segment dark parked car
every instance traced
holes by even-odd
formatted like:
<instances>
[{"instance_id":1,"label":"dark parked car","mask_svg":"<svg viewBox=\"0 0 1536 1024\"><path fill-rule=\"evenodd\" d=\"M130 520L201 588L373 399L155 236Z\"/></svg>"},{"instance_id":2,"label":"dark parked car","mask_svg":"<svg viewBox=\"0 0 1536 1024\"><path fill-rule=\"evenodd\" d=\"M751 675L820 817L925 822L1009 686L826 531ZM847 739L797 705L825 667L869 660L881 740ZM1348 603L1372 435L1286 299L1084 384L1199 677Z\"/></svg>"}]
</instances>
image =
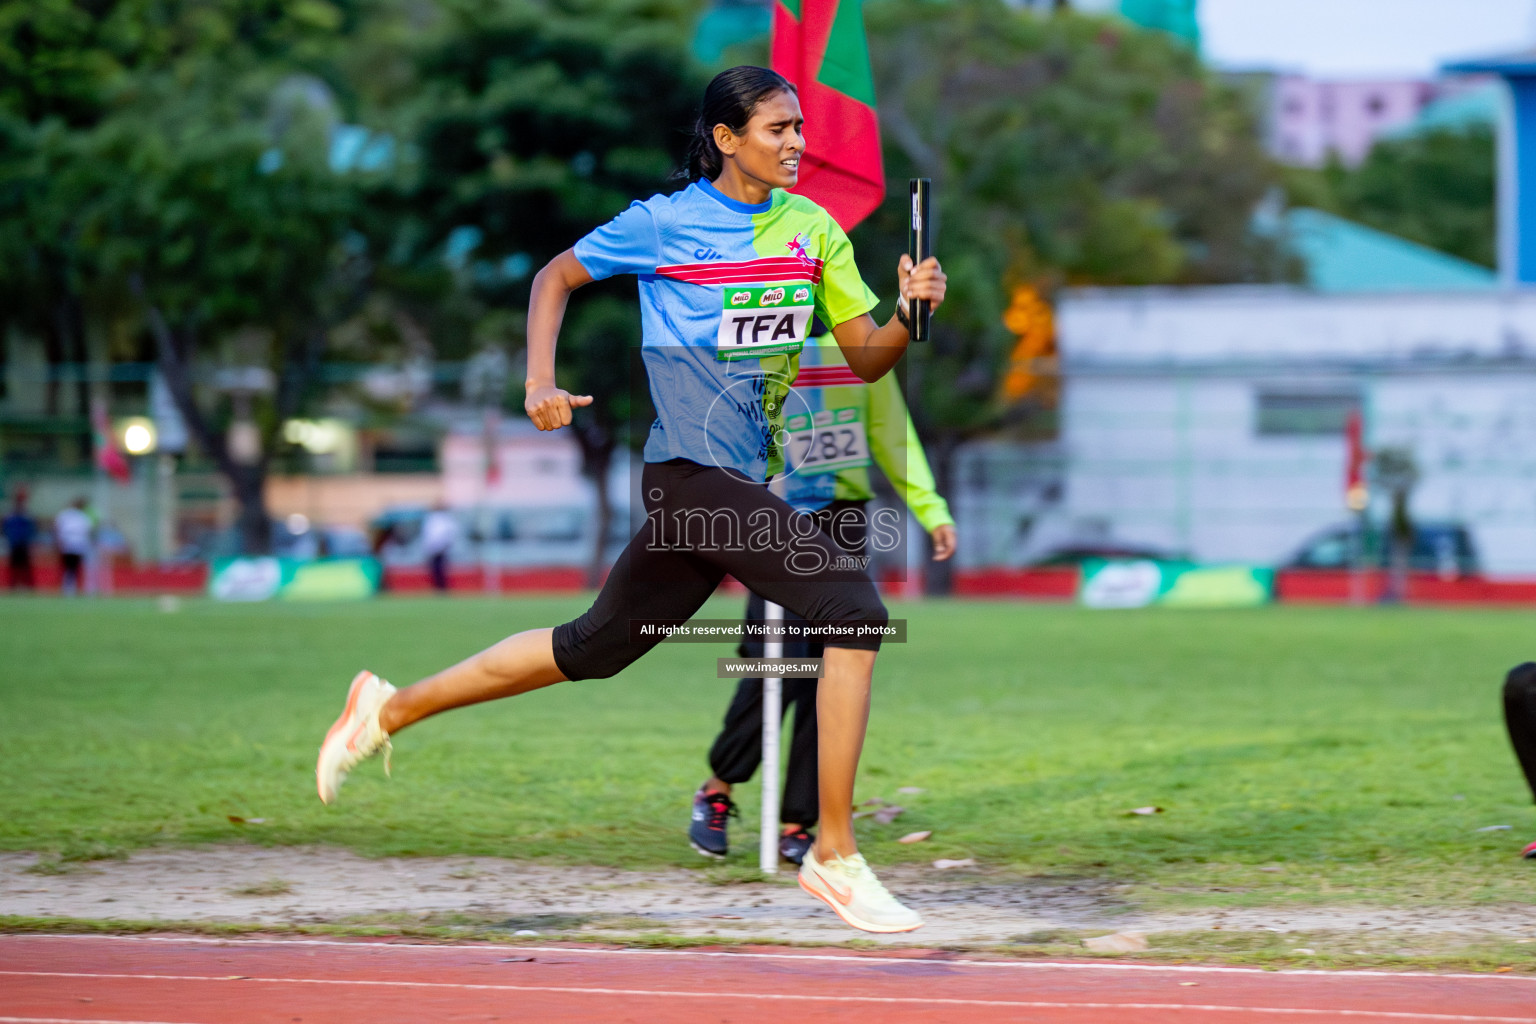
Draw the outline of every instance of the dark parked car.
<instances>
[{"instance_id":1,"label":"dark parked car","mask_svg":"<svg viewBox=\"0 0 1536 1024\"><path fill-rule=\"evenodd\" d=\"M1284 568L1311 568L1346 569L1357 565L1366 568L1386 568L1390 546L1382 524L1368 523L1363 528L1357 522L1332 527L1313 536L1284 564ZM1425 521L1415 524L1412 544L1409 555L1409 569L1413 571L1434 572L1444 578L1454 578L1478 574L1481 568L1469 530L1461 523Z\"/></svg>"}]
</instances>

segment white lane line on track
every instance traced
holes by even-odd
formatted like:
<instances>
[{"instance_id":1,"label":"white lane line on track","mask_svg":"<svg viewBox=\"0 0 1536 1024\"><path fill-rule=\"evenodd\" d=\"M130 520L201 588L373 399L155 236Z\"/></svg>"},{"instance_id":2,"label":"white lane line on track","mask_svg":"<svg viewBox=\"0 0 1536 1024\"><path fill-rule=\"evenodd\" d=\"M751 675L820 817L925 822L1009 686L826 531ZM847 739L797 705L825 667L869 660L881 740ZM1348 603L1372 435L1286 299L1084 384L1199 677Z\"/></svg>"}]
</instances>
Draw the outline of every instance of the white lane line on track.
<instances>
[{"instance_id":1,"label":"white lane line on track","mask_svg":"<svg viewBox=\"0 0 1536 1024\"><path fill-rule=\"evenodd\" d=\"M1536 1024L1536 1018L1366 1010L1298 1008L1178 1003L1034 1001L924 997L886 997L732 992L727 994L689 990L650 990L595 987L426 982L365 979L327 979L238 976L201 976L111 973L0 971L0 976L52 978L197 982L252 982L260 984L296 984L364 988L382 988L601 995L682 999L737 999L782 1002L1015 1008L1022 1009L1075 1009L1201 1011L1308 1017L1348 1017L1377 1020L1468 1022L1475 1024Z\"/></svg>"},{"instance_id":2,"label":"white lane line on track","mask_svg":"<svg viewBox=\"0 0 1536 1024\"><path fill-rule=\"evenodd\" d=\"M1332 970L1297 968L1270 969L1226 966L1133 964L1071 961L975 960L829 954L813 954L687 950L601 949L582 947L544 947L520 944L375 942L363 940L210 938L198 936L144 936L23 933L0 933L0 939L73 939L95 941L182 943L224 946L249 945L338 947L355 949L438 950L515 949L520 951L570 954L788 960L888 965L934 965L1022 969L1231 974L1235 975L1445 979L1508 982L1536 982L1536 975L1447 973L1350 969Z\"/></svg>"}]
</instances>

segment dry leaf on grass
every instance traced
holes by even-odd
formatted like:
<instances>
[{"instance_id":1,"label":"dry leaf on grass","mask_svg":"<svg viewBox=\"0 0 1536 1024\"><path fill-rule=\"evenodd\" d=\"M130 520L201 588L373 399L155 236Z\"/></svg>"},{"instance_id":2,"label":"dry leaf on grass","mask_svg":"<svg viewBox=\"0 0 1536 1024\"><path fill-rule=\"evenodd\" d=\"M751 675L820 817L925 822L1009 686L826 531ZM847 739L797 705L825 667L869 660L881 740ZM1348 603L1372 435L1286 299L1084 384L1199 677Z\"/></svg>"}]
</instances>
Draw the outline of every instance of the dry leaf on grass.
<instances>
[{"instance_id":1,"label":"dry leaf on grass","mask_svg":"<svg viewBox=\"0 0 1536 1024\"><path fill-rule=\"evenodd\" d=\"M1083 944L1087 949L1097 952L1130 952L1146 950L1150 947L1143 933L1127 931L1083 940Z\"/></svg>"},{"instance_id":2,"label":"dry leaf on grass","mask_svg":"<svg viewBox=\"0 0 1536 1024\"><path fill-rule=\"evenodd\" d=\"M1479 833L1497 831L1509 830L1513 827L1509 825L1490 825L1473 830Z\"/></svg>"},{"instance_id":3,"label":"dry leaf on grass","mask_svg":"<svg viewBox=\"0 0 1536 1024\"><path fill-rule=\"evenodd\" d=\"M942 859L943 858L934 861L932 866L936 869L943 870L972 867L976 866L976 862L973 858L957 859Z\"/></svg>"},{"instance_id":4,"label":"dry leaf on grass","mask_svg":"<svg viewBox=\"0 0 1536 1024\"><path fill-rule=\"evenodd\" d=\"M1127 815L1148 816L1163 813L1163 807L1149 806L1134 808L1124 812Z\"/></svg>"},{"instance_id":5,"label":"dry leaf on grass","mask_svg":"<svg viewBox=\"0 0 1536 1024\"><path fill-rule=\"evenodd\" d=\"M905 844L909 844L921 842L932 836L932 830L927 830L910 833L896 840L900 843Z\"/></svg>"},{"instance_id":6,"label":"dry leaf on grass","mask_svg":"<svg viewBox=\"0 0 1536 1024\"><path fill-rule=\"evenodd\" d=\"M227 815L229 821L234 824L265 824L267 819L259 817L247 818L235 815Z\"/></svg>"},{"instance_id":7,"label":"dry leaf on grass","mask_svg":"<svg viewBox=\"0 0 1536 1024\"><path fill-rule=\"evenodd\" d=\"M873 816L876 822L882 824L891 824L898 816L904 812L904 808L896 805L887 805L874 812Z\"/></svg>"},{"instance_id":8,"label":"dry leaf on grass","mask_svg":"<svg viewBox=\"0 0 1536 1024\"><path fill-rule=\"evenodd\" d=\"M925 789L913 786L898 787L897 793L901 795L915 795L924 793Z\"/></svg>"}]
</instances>

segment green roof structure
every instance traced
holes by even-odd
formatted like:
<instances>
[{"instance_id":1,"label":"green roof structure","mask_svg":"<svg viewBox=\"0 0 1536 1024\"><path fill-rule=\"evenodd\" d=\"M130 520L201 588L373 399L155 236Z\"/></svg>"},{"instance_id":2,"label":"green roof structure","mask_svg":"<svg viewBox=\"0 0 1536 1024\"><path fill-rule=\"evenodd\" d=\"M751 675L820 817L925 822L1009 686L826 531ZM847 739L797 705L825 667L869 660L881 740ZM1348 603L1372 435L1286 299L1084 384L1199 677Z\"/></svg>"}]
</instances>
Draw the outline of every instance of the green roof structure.
<instances>
[{"instance_id":1,"label":"green roof structure","mask_svg":"<svg viewBox=\"0 0 1536 1024\"><path fill-rule=\"evenodd\" d=\"M1120 0L1120 14L1138 25L1167 32L1181 39L1197 52L1200 47L1200 32L1197 15L1197 0Z\"/></svg>"},{"instance_id":2,"label":"green roof structure","mask_svg":"<svg viewBox=\"0 0 1536 1024\"><path fill-rule=\"evenodd\" d=\"M721 61L726 50L733 46L766 37L770 32L772 21L772 4L755 2L748 0L717 0L705 10L697 27L692 44L693 53L702 63L712 66Z\"/></svg>"},{"instance_id":3,"label":"green roof structure","mask_svg":"<svg viewBox=\"0 0 1536 1024\"><path fill-rule=\"evenodd\" d=\"M1437 99L1426 106L1412 122L1384 132L1382 137L1391 139L1414 137L1440 131L1465 132L1482 128L1496 128L1501 114L1502 84L1490 82L1482 86Z\"/></svg>"},{"instance_id":4,"label":"green roof structure","mask_svg":"<svg viewBox=\"0 0 1536 1024\"><path fill-rule=\"evenodd\" d=\"M1499 282L1494 270L1315 209L1297 208L1285 213L1283 227L1289 246L1306 267L1308 283L1319 292L1335 294L1361 292L1404 291L1473 291L1497 289Z\"/></svg>"}]
</instances>

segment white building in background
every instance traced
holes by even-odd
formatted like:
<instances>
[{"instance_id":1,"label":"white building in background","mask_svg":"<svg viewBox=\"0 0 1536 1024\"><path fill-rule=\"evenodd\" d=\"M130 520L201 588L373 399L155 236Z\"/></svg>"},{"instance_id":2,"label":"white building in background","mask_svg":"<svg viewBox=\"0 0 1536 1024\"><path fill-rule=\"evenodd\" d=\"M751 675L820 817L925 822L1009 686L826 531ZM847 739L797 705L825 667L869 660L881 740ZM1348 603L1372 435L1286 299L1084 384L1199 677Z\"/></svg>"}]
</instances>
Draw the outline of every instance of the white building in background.
<instances>
[{"instance_id":1,"label":"white building in background","mask_svg":"<svg viewBox=\"0 0 1536 1024\"><path fill-rule=\"evenodd\" d=\"M591 555L597 531L596 488L581 472L581 453L572 431L541 432L525 416L508 414L488 424L467 419L454 425L440 441L442 499L464 522L466 535L491 547L480 554L507 567L585 565ZM625 447L615 453L608 475L608 499L613 514L604 548L611 561L638 527L630 515L644 516L638 500L639 464ZM494 458L494 471L487 463Z\"/></svg>"},{"instance_id":2,"label":"white building in background","mask_svg":"<svg viewBox=\"0 0 1536 1024\"><path fill-rule=\"evenodd\" d=\"M1416 518L1467 525L1488 574L1536 574L1536 293L1320 295L1291 288L1228 288L1083 290L1066 294L1057 314L1064 375L1059 446L1063 466L1059 501L1037 512L1015 561L1071 544L1117 542L1183 552L1202 562L1280 563L1318 531L1344 522L1345 421L1353 408L1362 410L1366 447L1405 446L1413 451L1423 476L1411 499Z\"/></svg>"}]
</instances>

